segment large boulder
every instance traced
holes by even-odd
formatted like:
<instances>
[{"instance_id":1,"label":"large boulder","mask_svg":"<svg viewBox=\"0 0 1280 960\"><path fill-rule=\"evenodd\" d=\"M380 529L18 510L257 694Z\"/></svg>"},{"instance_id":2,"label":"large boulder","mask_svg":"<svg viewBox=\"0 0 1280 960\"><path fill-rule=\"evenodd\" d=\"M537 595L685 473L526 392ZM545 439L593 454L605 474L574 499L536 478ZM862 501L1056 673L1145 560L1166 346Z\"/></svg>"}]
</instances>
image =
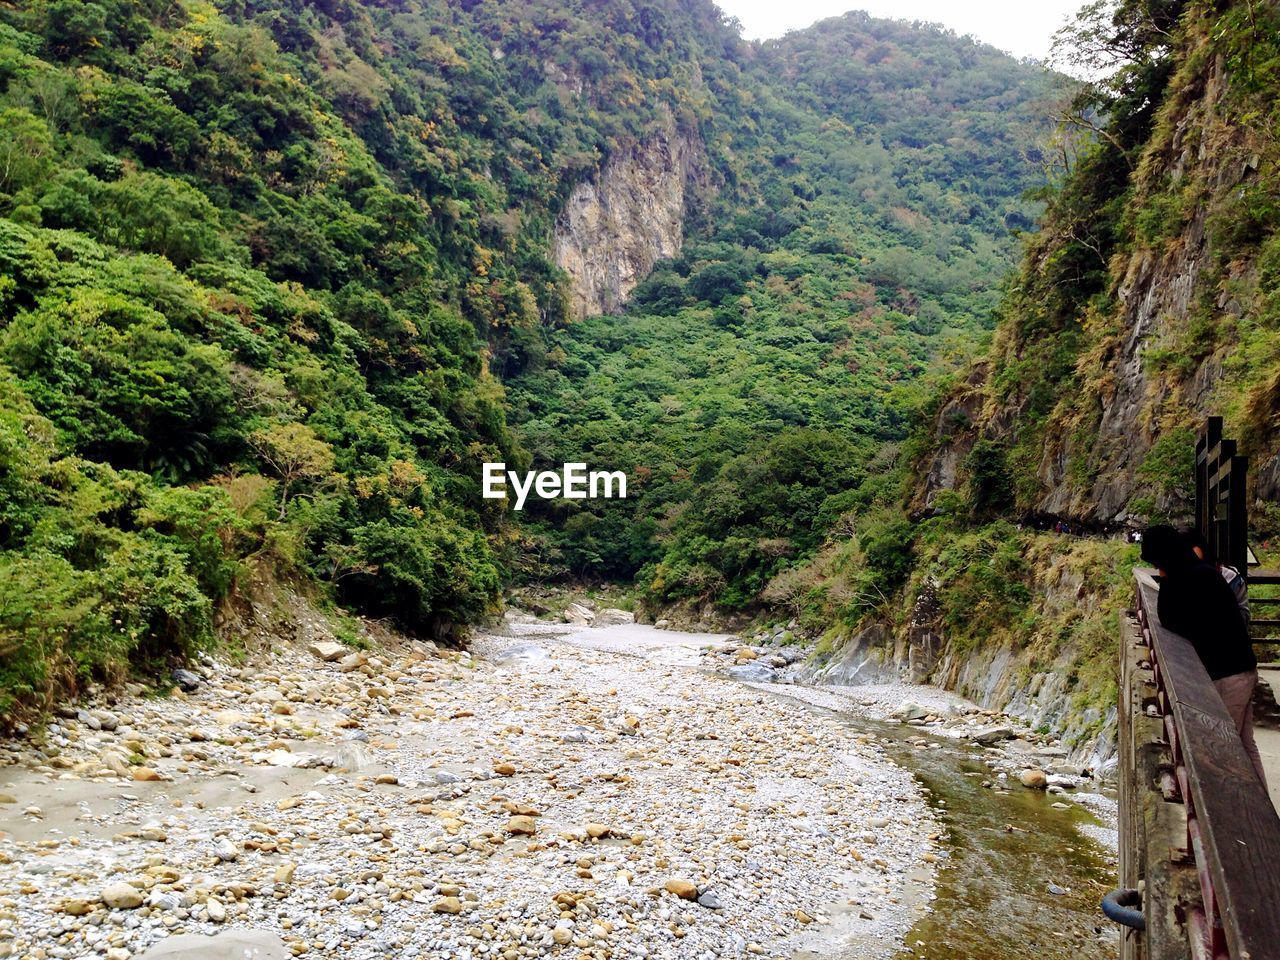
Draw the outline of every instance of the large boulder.
<instances>
[{"instance_id":1,"label":"large boulder","mask_svg":"<svg viewBox=\"0 0 1280 960\"><path fill-rule=\"evenodd\" d=\"M579 626L585 626L594 622L596 618L596 612L583 605L575 602L569 604L563 612L563 618L565 622Z\"/></svg>"},{"instance_id":2,"label":"large boulder","mask_svg":"<svg viewBox=\"0 0 1280 960\"><path fill-rule=\"evenodd\" d=\"M1048 778L1044 770L1034 769L1023 770L1019 775L1019 779L1023 786L1032 789L1046 789L1048 785Z\"/></svg>"},{"instance_id":3,"label":"large boulder","mask_svg":"<svg viewBox=\"0 0 1280 960\"><path fill-rule=\"evenodd\" d=\"M682 899L692 901L698 899L698 890L695 884L690 881L683 879L668 879L664 885L664 889Z\"/></svg>"},{"instance_id":4,"label":"large boulder","mask_svg":"<svg viewBox=\"0 0 1280 960\"><path fill-rule=\"evenodd\" d=\"M594 621L594 626L608 626L635 623L634 613L618 608L603 608L597 615Z\"/></svg>"},{"instance_id":5,"label":"large boulder","mask_svg":"<svg viewBox=\"0 0 1280 960\"><path fill-rule=\"evenodd\" d=\"M131 884L121 881L110 884L103 889L101 896L103 902L109 909L134 909L141 906L144 901L143 895L139 889Z\"/></svg>"},{"instance_id":6,"label":"large boulder","mask_svg":"<svg viewBox=\"0 0 1280 960\"><path fill-rule=\"evenodd\" d=\"M918 704L911 702L906 702L900 706L890 714L890 718L903 721L922 720L930 716L930 712Z\"/></svg>"},{"instance_id":7,"label":"large boulder","mask_svg":"<svg viewBox=\"0 0 1280 960\"><path fill-rule=\"evenodd\" d=\"M1015 738L1015 731L1009 727L997 726L976 731L969 737L973 743L983 746L990 746Z\"/></svg>"},{"instance_id":8,"label":"large boulder","mask_svg":"<svg viewBox=\"0 0 1280 960\"><path fill-rule=\"evenodd\" d=\"M777 678L776 671L763 663L757 662L750 662L729 667L725 672L730 678L747 682L774 682Z\"/></svg>"},{"instance_id":9,"label":"large boulder","mask_svg":"<svg viewBox=\"0 0 1280 960\"><path fill-rule=\"evenodd\" d=\"M339 660L350 652L349 648L340 643L328 641L318 641L311 643L308 647L309 652L321 660L327 662L331 662Z\"/></svg>"}]
</instances>

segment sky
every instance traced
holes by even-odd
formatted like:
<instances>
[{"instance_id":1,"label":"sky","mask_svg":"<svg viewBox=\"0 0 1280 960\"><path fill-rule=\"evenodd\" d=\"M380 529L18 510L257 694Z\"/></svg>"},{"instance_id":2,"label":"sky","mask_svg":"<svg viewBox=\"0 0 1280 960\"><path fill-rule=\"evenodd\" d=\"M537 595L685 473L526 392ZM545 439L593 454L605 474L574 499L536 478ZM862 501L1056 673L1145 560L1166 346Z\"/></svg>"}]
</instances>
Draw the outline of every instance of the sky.
<instances>
[{"instance_id":1,"label":"sky","mask_svg":"<svg viewBox=\"0 0 1280 960\"><path fill-rule=\"evenodd\" d=\"M789 30L807 27L816 21L857 9L865 10L873 16L940 23L962 34L970 34L982 41L1020 57L1031 57L1042 60L1048 55L1052 34L1083 4L1085 0L781 0L716 0L721 9L742 22L746 39L765 39L779 37Z\"/></svg>"}]
</instances>

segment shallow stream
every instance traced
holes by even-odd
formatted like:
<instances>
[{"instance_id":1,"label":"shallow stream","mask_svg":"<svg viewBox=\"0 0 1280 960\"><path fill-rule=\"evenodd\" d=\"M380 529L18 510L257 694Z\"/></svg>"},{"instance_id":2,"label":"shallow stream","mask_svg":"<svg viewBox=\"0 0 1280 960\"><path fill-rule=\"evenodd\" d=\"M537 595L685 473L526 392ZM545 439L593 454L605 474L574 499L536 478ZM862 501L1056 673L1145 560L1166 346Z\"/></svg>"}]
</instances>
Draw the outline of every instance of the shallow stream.
<instances>
[{"instance_id":1,"label":"shallow stream","mask_svg":"<svg viewBox=\"0 0 1280 960\"><path fill-rule=\"evenodd\" d=\"M1100 914L1099 901L1114 884L1115 870L1103 848L1080 832L1080 823L1096 822L1090 813L1073 803L1066 810L1054 808L1055 796L1014 786L1006 795L981 786L990 775L977 752L967 745L937 737L940 749L919 749L903 741L900 727L878 731L888 739L890 755L919 779L946 830L944 839L950 855L937 876L936 901L905 939L909 948L898 956L936 960L988 960L1034 956L1043 960L1091 960L1117 956L1117 929ZM858 728L882 726L858 721Z\"/></svg>"},{"instance_id":2,"label":"shallow stream","mask_svg":"<svg viewBox=\"0 0 1280 960\"><path fill-rule=\"evenodd\" d=\"M1077 802L1013 783L1006 792L982 786L995 775L985 764L983 751L966 742L930 734L920 727L875 721L840 710L852 736L873 735L893 760L915 776L935 810L948 856L938 867L936 898L908 934L896 960L1086 960L1108 960L1118 954L1118 929L1101 915L1099 901L1115 884L1116 869L1109 851L1086 834L1089 828L1107 827ZM569 641L672 663L698 664L698 651L707 644L734 638L629 625L577 632ZM854 946L846 954L848 960L863 960ZM798 709L821 709L795 700Z\"/></svg>"},{"instance_id":3,"label":"shallow stream","mask_svg":"<svg viewBox=\"0 0 1280 960\"><path fill-rule=\"evenodd\" d=\"M1064 798L1012 784L1006 792L989 788L995 774L983 761L982 750L962 741L929 734L918 727L880 722L840 711L854 736L871 735L884 747L889 757L916 777L944 831L941 842L948 856L938 867L934 899L907 935L895 960L1015 960L1033 956L1040 960L1110 960L1118 955L1118 928L1102 916L1099 901L1115 884L1116 869L1112 853L1086 833L1104 834L1110 828L1085 808ZM863 954L856 947L838 955L844 960L863 960ZM798 960L831 954L805 951Z\"/></svg>"}]
</instances>

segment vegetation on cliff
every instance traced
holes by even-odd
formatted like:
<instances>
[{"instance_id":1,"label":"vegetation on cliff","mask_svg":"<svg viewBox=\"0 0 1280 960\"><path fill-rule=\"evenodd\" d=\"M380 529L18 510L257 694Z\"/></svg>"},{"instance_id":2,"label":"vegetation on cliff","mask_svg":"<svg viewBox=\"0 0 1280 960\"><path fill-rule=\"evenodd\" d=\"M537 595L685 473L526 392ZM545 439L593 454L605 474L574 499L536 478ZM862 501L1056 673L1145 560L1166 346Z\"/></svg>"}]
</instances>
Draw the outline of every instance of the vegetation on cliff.
<instances>
[{"instance_id":1,"label":"vegetation on cliff","mask_svg":"<svg viewBox=\"0 0 1280 960\"><path fill-rule=\"evenodd\" d=\"M1275 263L1280 224L1280 155L1274 137L1280 81L1280 15L1274 7L1186 2L1127 2L1108 20L1086 16L1075 36L1094 61L1119 61L1122 65L1107 81L1087 87L1076 102L1076 122L1107 118L1096 137L1072 144L1071 168L1049 200L1046 216L1004 301L973 421L960 429L937 423L931 449L961 450L982 441L999 449L1013 513L1050 512L1093 524L1186 517L1189 507L1193 437L1208 413L1225 414L1229 435L1239 435L1255 464L1258 500L1274 500L1277 439ZM1259 540L1274 534L1275 517L1255 509ZM974 484L976 474L962 471L961 483Z\"/></svg>"},{"instance_id":2,"label":"vegetation on cliff","mask_svg":"<svg viewBox=\"0 0 1280 960\"><path fill-rule=\"evenodd\" d=\"M321 584L334 599L412 631L440 633L492 610L511 568L515 539L499 509L479 497L479 462L524 459L507 427L502 387L489 368L512 365L536 326L565 320L565 291L547 247L559 202L611 150L671 114L696 125L707 109L688 93L693 51L704 43L727 61L741 45L709 3L357 3L36 0L0 4L0 690L0 711L149 659L188 653L210 640L216 609L248 562L292 571Z\"/></svg>"},{"instance_id":3,"label":"vegetation on cliff","mask_svg":"<svg viewBox=\"0 0 1280 960\"><path fill-rule=\"evenodd\" d=\"M657 594L747 602L776 568L817 547L880 440L901 435L913 401L887 389L917 376L945 344L986 324L1016 230L1035 212L1019 196L1034 171L1032 100L1050 88L1037 69L942 32L851 17L765 49L742 42L710 2L423 0L401 2L29 0L0 4L0 669L1 709L209 643L219 607L251 564L308 578L336 601L414 631L442 632L491 610L503 583L538 551L556 568L646 576ZM705 144L714 194L689 223L696 241L647 281L627 319L566 330L566 280L550 259L553 226L569 192L612 154L673 125ZM578 459L634 470L643 494L626 513L549 517L531 541L478 493L480 462ZM506 423L513 406L524 447ZM510 407L501 381L517 382Z\"/></svg>"},{"instance_id":4,"label":"vegetation on cliff","mask_svg":"<svg viewBox=\"0 0 1280 960\"><path fill-rule=\"evenodd\" d=\"M1208 413L1222 413L1253 459L1252 539L1264 557L1278 526L1274 503L1277 432L1275 263L1280 221L1275 91L1280 85L1280 13L1252 5L1128 0L1086 8L1064 40L1086 66L1115 68L1102 81L1083 87L1057 134L1060 176L1043 194L1046 212L1002 298L992 345L930 398L898 461L895 479L842 521L813 563L777 576L763 594L839 644L875 624L890 624L900 638L929 627L945 638L948 653L963 657L1009 651L1026 674L1065 672L1082 740L1094 735L1113 694L1112 652L1138 549L1107 533L1119 526L1190 516L1195 431ZM1034 530L1061 518L1084 537Z\"/></svg>"}]
</instances>

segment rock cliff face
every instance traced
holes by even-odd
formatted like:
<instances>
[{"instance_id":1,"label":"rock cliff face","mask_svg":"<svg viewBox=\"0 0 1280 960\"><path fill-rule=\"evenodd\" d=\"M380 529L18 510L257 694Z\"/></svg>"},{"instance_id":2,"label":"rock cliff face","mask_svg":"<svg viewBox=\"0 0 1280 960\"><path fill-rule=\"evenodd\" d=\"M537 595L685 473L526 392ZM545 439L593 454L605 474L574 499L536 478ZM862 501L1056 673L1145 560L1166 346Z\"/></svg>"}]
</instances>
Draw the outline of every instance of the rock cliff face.
<instances>
[{"instance_id":1,"label":"rock cliff face","mask_svg":"<svg viewBox=\"0 0 1280 960\"><path fill-rule=\"evenodd\" d=\"M898 682L927 683L954 691L984 707L1025 720L1031 728L1051 731L1061 738L1073 759L1093 768L1103 768L1116 752L1116 712L1111 694L1081 698L1081 662L1097 657L1097 649L1085 649L1086 644L1069 642L1052 649L1034 642L1026 646L987 645L965 650L948 638L941 620L936 584L930 583L919 592L906 623L894 631L882 623L873 623L826 655L803 664L792 674L796 681L841 686ZM1099 614L1104 600L1078 572L1061 563L1061 556L1043 558L1047 570L1038 590L1037 613L1047 619L1070 609L1072 617Z\"/></svg>"},{"instance_id":2,"label":"rock cliff face","mask_svg":"<svg viewBox=\"0 0 1280 960\"><path fill-rule=\"evenodd\" d=\"M1274 93L1248 64L1261 34L1225 5L1214 13L1182 19L1173 41L1168 78L1150 92L1151 113L1119 131L1129 140L1101 140L1065 179L1009 288L991 348L936 404L910 507L917 516L971 507L983 522L1049 515L1094 528L1186 517L1193 485L1191 459L1195 434L1209 415L1224 415L1226 430L1251 457L1252 522L1259 540L1275 529L1269 502L1280 490L1280 357L1275 333L1280 317L1277 279L1280 275L1280 151L1266 125L1273 123ZM869 660L904 677L926 679L1058 732L1074 750L1105 757L1114 732L1112 669L1116 632L1132 588L1123 572L1133 558L1117 539L1028 537L1022 554L1031 612L1018 637L964 644L939 627L941 639L922 646L900 627L892 644L850 643L823 669L831 676L866 674Z\"/></svg>"},{"instance_id":3,"label":"rock cliff face","mask_svg":"<svg viewBox=\"0 0 1280 960\"><path fill-rule=\"evenodd\" d=\"M885 644L879 632L884 629L877 624L869 629L870 636L857 638L842 646L835 656L823 664L807 665L793 674L795 681L838 686L900 682L927 682L955 692L981 706L1024 720L1031 728L1050 731L1061 738L1072 759L1094 769L1105 768L1116 752L1116 707L1090 706L1078 711L1073 703L1074 693L1068 681L1075 651L1064 650L1056 670L1033 670L1022 655L1006 647L961 653L945 644L932 661L932 669L921 675L920 649L908 644Z\"/></svg>"},{"instance_id":4,"label":"rock cliff face","mask_svg":"<svg viewBox=\"0 0 1280 960\"><path fill-rule=\"evenodd\" d=\"M1180 423L1197 427L1208 414L1221 412L1228 400L1219 389L1225 357L1235 348L1234 339L1219 340L1193 362L1173 365L1152 362L1163 351L1180 349L1186 331L1206 305L1228 329L1240 320L1243 304L1225 291L1246 281L1252 266L1239 262L1230 265L1225 276L1209 276L1216 256L1207 224L1212 204L1196 204L1179 232L1164 244L1141 246L1114 264L1119 331L1106 344L1099 378L1090 377L1089 389L1096 414L1096 431L1076 431L1046 444L1037 470L1046 490L1039 507L1042 512L1101 521L1124 519L1131 499L1142 485L1136 473L1163 430ZM1154 144L1141 180L1168 185L1171 191L1191 176L1204 183L1213 197L1238 189L1256 173L1240 155L1240 139L1223 129L1218 107L1226 89L1221 58L1213 58L1199 92L1176 121L1168 144ZM1073 462L1088 463L1087 480L1073 483L1068 466ZM1209 151L1204 134L1219 142L1219 150Z\"/></svg>"},{"instance_id":5,"label":"rock cliff face","mask_svg":"<svg viewBox=\"0 0 1280 960\"><path fill-rule=\"evenodd\" d=\"M572 313L578 318L616 311L659 260L676 256L683 245L685 216L709 187L705 151L698 133L678 129L672 121L648 139L610 156L592 180L579 184L571 194L557 224L554 247L556 262L570 277Z\"/></svg>"},{"instance_id":6,"label":"rock cliff face","mask_svg":"<svg viewBox=\"0 0 1280 960\"><path fill-rule=\"evenodd\" d=\"M1110 286L1100 297L1078 299L1067 319L1038 316L1037 294L1048 300L1054 262L1079 240L1079 222L1050 223L1025 263L1018 282L1027 295L1007 312L990 354L939 408L930 454L920 466L921 484L912 507L925 509L940 490L962 487L967 482L962 459L980 437L1008 446L1021 515L1046 514L1102 526L1185 509L1186 491L1160 487L1160 477L1142 469L1162 436L1191 437L1209 414L1226 414L1228 435L1241 437L1251 457L1257 497L1271 500L1280 489L1274 397L1260 397L1260 385L1275 375L1265 367L1252 369L1246 338L1269 291L1259 281L1259 261L1266 258L1265 234L1241 240L1239 198L1254 197L1266 187L1258 164L1264 138L1231 103L1228 69L1207 36L1191 37L1184 67L1172 80L1151 137L1133 167L1119 241L1103 254ZM1022 373L1071 343L1075 361L1051 386L1053 402L1043 406L1046 384Z\"/></svg>"}]
</instances>

